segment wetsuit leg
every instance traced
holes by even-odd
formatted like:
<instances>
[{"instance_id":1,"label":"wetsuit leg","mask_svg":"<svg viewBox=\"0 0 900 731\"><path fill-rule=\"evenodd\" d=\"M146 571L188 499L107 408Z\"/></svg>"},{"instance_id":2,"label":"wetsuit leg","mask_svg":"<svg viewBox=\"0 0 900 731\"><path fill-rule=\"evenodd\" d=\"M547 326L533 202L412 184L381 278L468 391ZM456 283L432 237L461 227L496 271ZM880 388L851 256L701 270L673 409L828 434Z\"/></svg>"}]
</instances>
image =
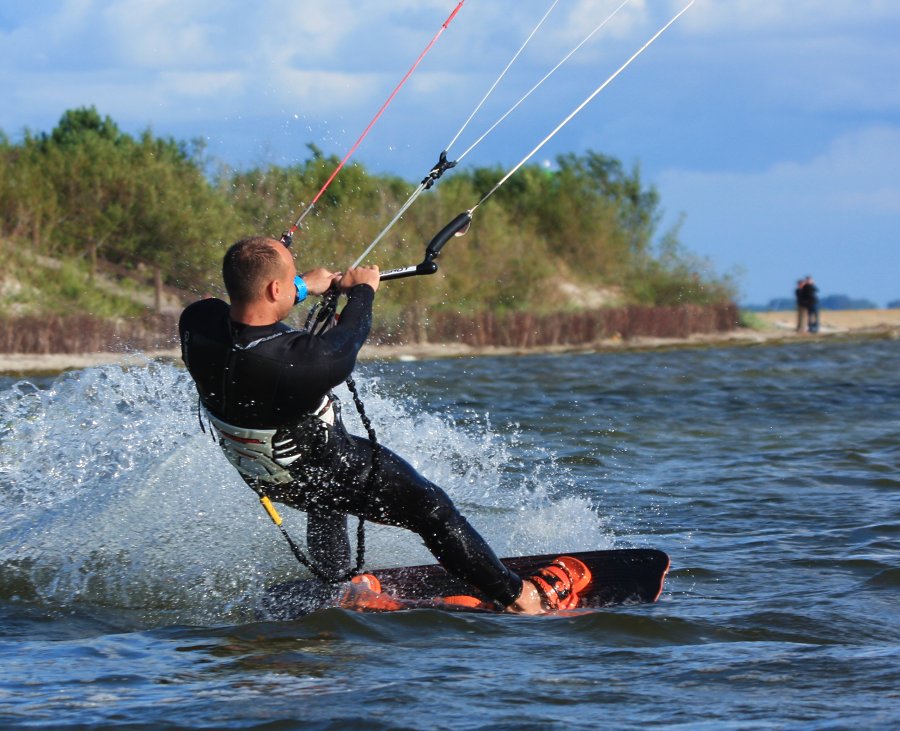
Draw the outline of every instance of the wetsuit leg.
<instances>
[{"instance_id":1,"label":"wetsuit leg","mask_svg":"<svg viewBox=\"0 0 900 731\"><path fill-rule=\"evenodd\" d=\"M410 464L388 449L381 447L379 472L370 493L366 477L372 462L372 445L367 439L345 434L340 435L340 459L332 462L328 480L303 480L302 499L293 501L303 509L308 509L302 504L325 506L338 513L361 514L370 521L408 529L418 534L435 557L450 573L472 585L503 606L509 605L518 597L522 587L521 579L502 564L487 543L459 512L444 491L418 473ZM313 469L320 476L323 471Z\"/></svg>"},{"instance_id":2,"label":"wetsuit leg","mask_svg":"<svg viewBox=\"0 0 900 731\"><path fill-rule=\"evenodd\" d=\"M328 576L338 579L345 575L350 565L351 549L347 531L347 514L324 510L316 506L310 506L307 512L307 545L312 562Z\"/></svg>"}]
</instances>

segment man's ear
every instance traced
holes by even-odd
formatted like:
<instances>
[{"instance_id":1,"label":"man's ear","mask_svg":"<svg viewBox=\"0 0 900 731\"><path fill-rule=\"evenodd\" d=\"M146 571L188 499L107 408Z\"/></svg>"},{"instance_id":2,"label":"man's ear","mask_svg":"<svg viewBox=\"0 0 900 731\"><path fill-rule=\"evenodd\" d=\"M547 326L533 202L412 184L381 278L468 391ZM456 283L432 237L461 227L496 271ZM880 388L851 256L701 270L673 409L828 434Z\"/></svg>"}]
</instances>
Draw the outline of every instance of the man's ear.
<instances>
[{"instance_id":1,"label":"man's ear","mask_svg":"<svg viewBox=\"0 0 900 731\"><path fill-rule=\"evenodd\" d=\"M279 280L272 280L267 285L265 291L266 296L269 301L275 302L279 300L281 286Z\"/></svg>"}]
</instances>

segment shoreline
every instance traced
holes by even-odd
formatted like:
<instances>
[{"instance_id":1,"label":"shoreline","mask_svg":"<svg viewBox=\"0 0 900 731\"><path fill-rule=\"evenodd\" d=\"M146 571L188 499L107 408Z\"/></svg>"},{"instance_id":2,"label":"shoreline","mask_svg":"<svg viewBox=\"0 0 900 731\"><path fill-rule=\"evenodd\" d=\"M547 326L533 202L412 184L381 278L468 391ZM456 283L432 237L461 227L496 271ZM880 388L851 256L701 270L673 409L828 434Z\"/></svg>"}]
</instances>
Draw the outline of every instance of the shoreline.
<instances>
[{"instance_id":1,"label":"shoreline","mask_svg":"<svg viewBox=\"0 0 900 731\"><path fill-rule=\"evenodd\" d=\"M790 311L753 313L753 317L759 324L759 328L742 328L720 333L698 334L685 338L659 338L639 337L630 339L610 338L589 343L525 348L490 346L477 347L456 343L423 343L395 346L365 345L360 353L360 361L384 360L409 361L488 356L636 351L699 347L729 347L855 339L900 339L900 309L887 310L827 311L821 313L821 332L814 334L796 333L796 314ZM180 348L139 352L104 352L73 354L0 354L0 375L51 374L109 364L128 366L143 365L153 360L180 362Z\"/></svg>"}]
</instances>

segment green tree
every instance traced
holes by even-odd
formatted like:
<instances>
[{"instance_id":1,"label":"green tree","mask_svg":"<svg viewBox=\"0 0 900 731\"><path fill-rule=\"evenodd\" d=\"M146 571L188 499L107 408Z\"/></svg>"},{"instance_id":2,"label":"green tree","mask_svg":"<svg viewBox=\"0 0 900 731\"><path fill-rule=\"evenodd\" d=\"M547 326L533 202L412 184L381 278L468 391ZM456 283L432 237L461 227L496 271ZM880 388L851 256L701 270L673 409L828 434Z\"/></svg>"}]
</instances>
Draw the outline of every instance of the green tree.
<instances>
[{"instance_id":1,"label":"green tree","mask_svg":"<svg viewBox=\"0 0 900 731\"><path fill-rule=\"evenodd\" d=\"M122 132L113 120L90 106L66 111L50 134L26 133L17 145L0 132L0 233L29 242L42 252L89 261L92 270L108 262L130 269L153 268L172 284L201 291L219 291L219 265L226 245L251 233L278 236L293 223L341 163L310 142L308 158L294 165L222 171L210 180L203 144L157 137L148 129L136 138ZM731 297L732 283L709 275L707 263L690 255L681 244L678 225L660 235L661 203L658 191L642 179L639 164L628 169L613 157L592 151L559 156L553 169L526 164L477 209L470 232L444 247L437 276L389 284L378 301L395 313L410 307L465 310L504 309L548 310L569 306L557 283L566 280L584 286L622 290L625 301L652 304L717 301ZM294 242L301 268L319 263L339 269L348 265L378 235L414 189L416 184L391 175L374 175L358 162L343 167L306 219ZM412 207L382 240L368 261L388 268L418 263L428 241L450 220L479 201L506 173L499 167L454 169Z\"/></svg>"}]
</instances>

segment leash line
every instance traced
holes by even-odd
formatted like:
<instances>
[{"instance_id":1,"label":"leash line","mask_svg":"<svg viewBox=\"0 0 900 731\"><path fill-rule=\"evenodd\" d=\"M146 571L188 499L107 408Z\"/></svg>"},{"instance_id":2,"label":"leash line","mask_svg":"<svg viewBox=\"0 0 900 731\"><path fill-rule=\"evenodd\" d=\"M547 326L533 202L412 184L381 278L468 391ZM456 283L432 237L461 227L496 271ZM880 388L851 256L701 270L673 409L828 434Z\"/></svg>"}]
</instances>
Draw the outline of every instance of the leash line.
<instances>
[{"instance_id":1,"label":"leash line","mask_svg":"<svg viewBox=\"0 0 900 731\"><path fill-rule=\"evenodd\" d=\"M631 0L625 0L599 24L595 27L549 71L538 81L485 131L462 153L452 162L447 162L447 154L452 147L521 54L556 6L560 0L555 0L515 53L441 154L438 162L412 193L395 215L355 261L353 267L359 266L424 191L429 189L445 171L457 165L498 126L523 103L551 76L600 30L616 16Z\"/></svg>"},{"instance_id":2,"label":"leash line","mask_svg":"<svg viewBox=\"0 0 900 731\"><path fill-rule=\"evenodd\" d=\"M359 137L340 162L307 207L301 214L288 231L282 235L283 243L290 245L293 234L298 230L306 216L312 211L318 201L379 119L402 87L410 77L455 17L464 4L465 0L460 1L425 47L416 60L391 93Z\"/></svg>"}]
</instances>

